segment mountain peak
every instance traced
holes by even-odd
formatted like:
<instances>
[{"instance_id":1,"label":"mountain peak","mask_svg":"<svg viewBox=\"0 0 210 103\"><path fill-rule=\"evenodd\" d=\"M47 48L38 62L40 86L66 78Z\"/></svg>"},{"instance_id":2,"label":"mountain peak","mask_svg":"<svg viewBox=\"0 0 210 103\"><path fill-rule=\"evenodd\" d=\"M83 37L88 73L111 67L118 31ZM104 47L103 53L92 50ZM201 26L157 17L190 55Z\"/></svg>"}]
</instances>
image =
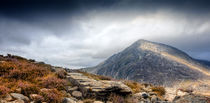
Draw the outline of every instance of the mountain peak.
<instances>
[{"instance_id":1,"label":"mountain peak","mask_svg":"<svg viewBox=\"0 0 210 103\"><path fill-rule=\"evenodd\" d=\"M197 61L182 51L171 46L165 45L166 44L157 43L142 39L135 41L131 46L130 46L124 50L112 56L102 63L91 69L94 73L102 75L111 76L118 79L126 79L156 84L163 84L167 85L168 83L171 84L174 82L181 80L195 80L198 78L202 78L208 76L210 77L210 73L207 69L206 66L201 64Z\"/></svg>"}]
</instances>

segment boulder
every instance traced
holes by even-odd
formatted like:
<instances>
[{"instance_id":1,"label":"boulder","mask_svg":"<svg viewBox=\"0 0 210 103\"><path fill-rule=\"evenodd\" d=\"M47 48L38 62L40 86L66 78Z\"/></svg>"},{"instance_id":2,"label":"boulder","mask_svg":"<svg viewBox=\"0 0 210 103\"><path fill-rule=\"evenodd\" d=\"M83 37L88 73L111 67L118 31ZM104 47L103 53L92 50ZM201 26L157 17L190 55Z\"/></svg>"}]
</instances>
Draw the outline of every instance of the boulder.
<instances>
[{"instance_id":1,"label":"boulder","mask_svg":"<svg viewBox=\"0 0 210 103\"><path fill-rule=\"evenodd\" d=\"M146 99L149 98L149 94L145 92L144 92L141 94L142 98Z\"/></svg>"},{"instance_id":2,"label":"boulder","mask_svg":"<svg viewBox=\"0 0 210 103\"><path fill-rule=\"evenodd\" d=\"M14 93L10 93L10 95L14 98L18 100L29 101L29 98L28 97L23 95L24 94Z\"/></svg>"},{"instance_id":3,"label":"boulder","mask_svg":"<svg viewBox=\"0 0 210 103\"><path fill-rule=\"evenodd\" d=\"M78 87L76 86L74 87L68 86L67 92L72 93L73 91L77 91L78 89Z\"/></svg>"},{"instance_id":4,"label":"boulder","mask_svg":"<svg viewBox=\"0 0 210 103\"><path fill-rule=\"evenodd\" d=\"M63 103L76 103L76 101L75 101L71 98L64 98L62 102Z\"/></svg>"},{"instance_id":5,"label":"boulder","mask_svg":"<svg viewBox=\"0 0 210 103\"><path fill-rule=\"evenodd\" d=\"M103 103L105 102L99 101L95 101L92 103Z\"/></svg>"},{"instance_id":6,"label":"boulder","mask_svg":"<svg viewBox=\"0 0 210 103\"><path fill-rule=\"evenodd\" d=\"M130 95L132 92L132 90L127 86L121 82L117 81L113 81L99 80L95 80L84 75L80 73L68 73L67 77L71 84L79 88L77 89L80 90L82 92L82 96L85 97L89 97L94 96L94 97L103 99L103 100L108 98L107 96L111 94L109 93L113 93L123 95ZM74 88L72 89L76 89L78 88ZM71 89L70 90L71 92Z\"/></svg>"},{"instance_id":7,"label":"boulder","mask_svg":"<svg viewBox=\"0 0 210 103\"><path fill-rule=\"evenodd\" d=\"M79 91L73 91L72 94L73 97L78 98L82 98L82 93Z\"/></svg>"}]
</instances>

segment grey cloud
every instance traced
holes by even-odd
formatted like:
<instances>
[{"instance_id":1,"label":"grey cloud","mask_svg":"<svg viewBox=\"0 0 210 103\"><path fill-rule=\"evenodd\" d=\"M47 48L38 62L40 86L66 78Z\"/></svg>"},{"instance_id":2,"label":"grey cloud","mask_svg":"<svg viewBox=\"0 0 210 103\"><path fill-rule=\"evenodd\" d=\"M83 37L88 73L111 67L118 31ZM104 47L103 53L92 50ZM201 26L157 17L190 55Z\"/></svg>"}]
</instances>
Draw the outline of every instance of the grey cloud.
<instances>
[{"instance_id":1,"label":"grey cloud","mask_svg":"<svg viewBox=\"0 0 210 103\"><path fill-rule=\"evenodd\" d=\"M28 58L32 58L40 61L44 61L51 64L73 68L93 66L104 60L113 54L122 50L140 38L172 45L188 53L195 58L206 59L210 60L208 56L210 52L208 44L210 44L210 32L208 28L210 27L210 9L209 2L204 0L155 0L91 0L93 1L85 0L65 0L60 2L60 0L46 0L45 2L32 0L30 1L23 0L15 4L9 5L9 2L0 3L0 50L1 49L0 53L4 54L9 53L20 55Z\"/></svg>"}]
</instances>

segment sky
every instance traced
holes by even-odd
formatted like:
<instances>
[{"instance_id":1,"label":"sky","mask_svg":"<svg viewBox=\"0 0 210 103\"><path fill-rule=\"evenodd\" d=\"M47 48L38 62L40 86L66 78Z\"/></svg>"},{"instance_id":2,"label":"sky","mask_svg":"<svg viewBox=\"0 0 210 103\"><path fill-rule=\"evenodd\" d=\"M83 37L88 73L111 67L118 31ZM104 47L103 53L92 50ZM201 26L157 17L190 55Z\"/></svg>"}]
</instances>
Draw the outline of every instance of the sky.
<instances>
[{"instance_id":1,"label":"sky","mask_svg":"<svg viewBox=\"0 0 210 103\"><path fill-rule=\"evenodd\" d=\"M105 60L112 55L121 51L139 39L143 39L166 44L177 48L187 53L191 56L198 59L210 60L210 1L206 0L0 0L0 53L5 55L8 53L34 59L38 61L43 61L53 65L71 68L80 68L94 66Z\"/></svg>"}]
</instances>

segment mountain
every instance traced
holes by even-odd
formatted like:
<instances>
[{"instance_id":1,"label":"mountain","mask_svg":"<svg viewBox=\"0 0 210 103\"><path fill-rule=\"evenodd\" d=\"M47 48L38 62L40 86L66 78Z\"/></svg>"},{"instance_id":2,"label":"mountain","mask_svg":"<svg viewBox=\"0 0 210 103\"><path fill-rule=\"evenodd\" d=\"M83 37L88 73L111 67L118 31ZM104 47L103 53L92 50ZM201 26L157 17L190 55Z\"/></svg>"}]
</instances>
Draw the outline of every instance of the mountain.
<instances>
[{"instance_id":1,"label":"mountain","mask_svg":"<svg viewBox=\"0 0 210 103\"><path fill-rule=\"evenodd\" d=\"M196 61L197 61L204 65L210 66L210 61L202 60L196 59Z\"/></svg>"},{"instance_id":2,"label":"mountain","mask_svg":"<svg viewBox=\"0 0 210 103\"><path fill-rule=\"evenodd\" d=\"M101 75L109 76L113 77L117 79L125 79L132 80L140 82L150 83L160 85L173 85L171 84L178 82L176 81L189 80L196 80L202 78L210 77L209 66L205 63L201 61L194 59L187 54L182 51L178 49L164 44L158 43L153 42L145 40L138 40L130 46L125 49L122 51L110 57L106 60L98 65L97 66L84 69L85 71Z\"/></svg>"}]
</instances>

